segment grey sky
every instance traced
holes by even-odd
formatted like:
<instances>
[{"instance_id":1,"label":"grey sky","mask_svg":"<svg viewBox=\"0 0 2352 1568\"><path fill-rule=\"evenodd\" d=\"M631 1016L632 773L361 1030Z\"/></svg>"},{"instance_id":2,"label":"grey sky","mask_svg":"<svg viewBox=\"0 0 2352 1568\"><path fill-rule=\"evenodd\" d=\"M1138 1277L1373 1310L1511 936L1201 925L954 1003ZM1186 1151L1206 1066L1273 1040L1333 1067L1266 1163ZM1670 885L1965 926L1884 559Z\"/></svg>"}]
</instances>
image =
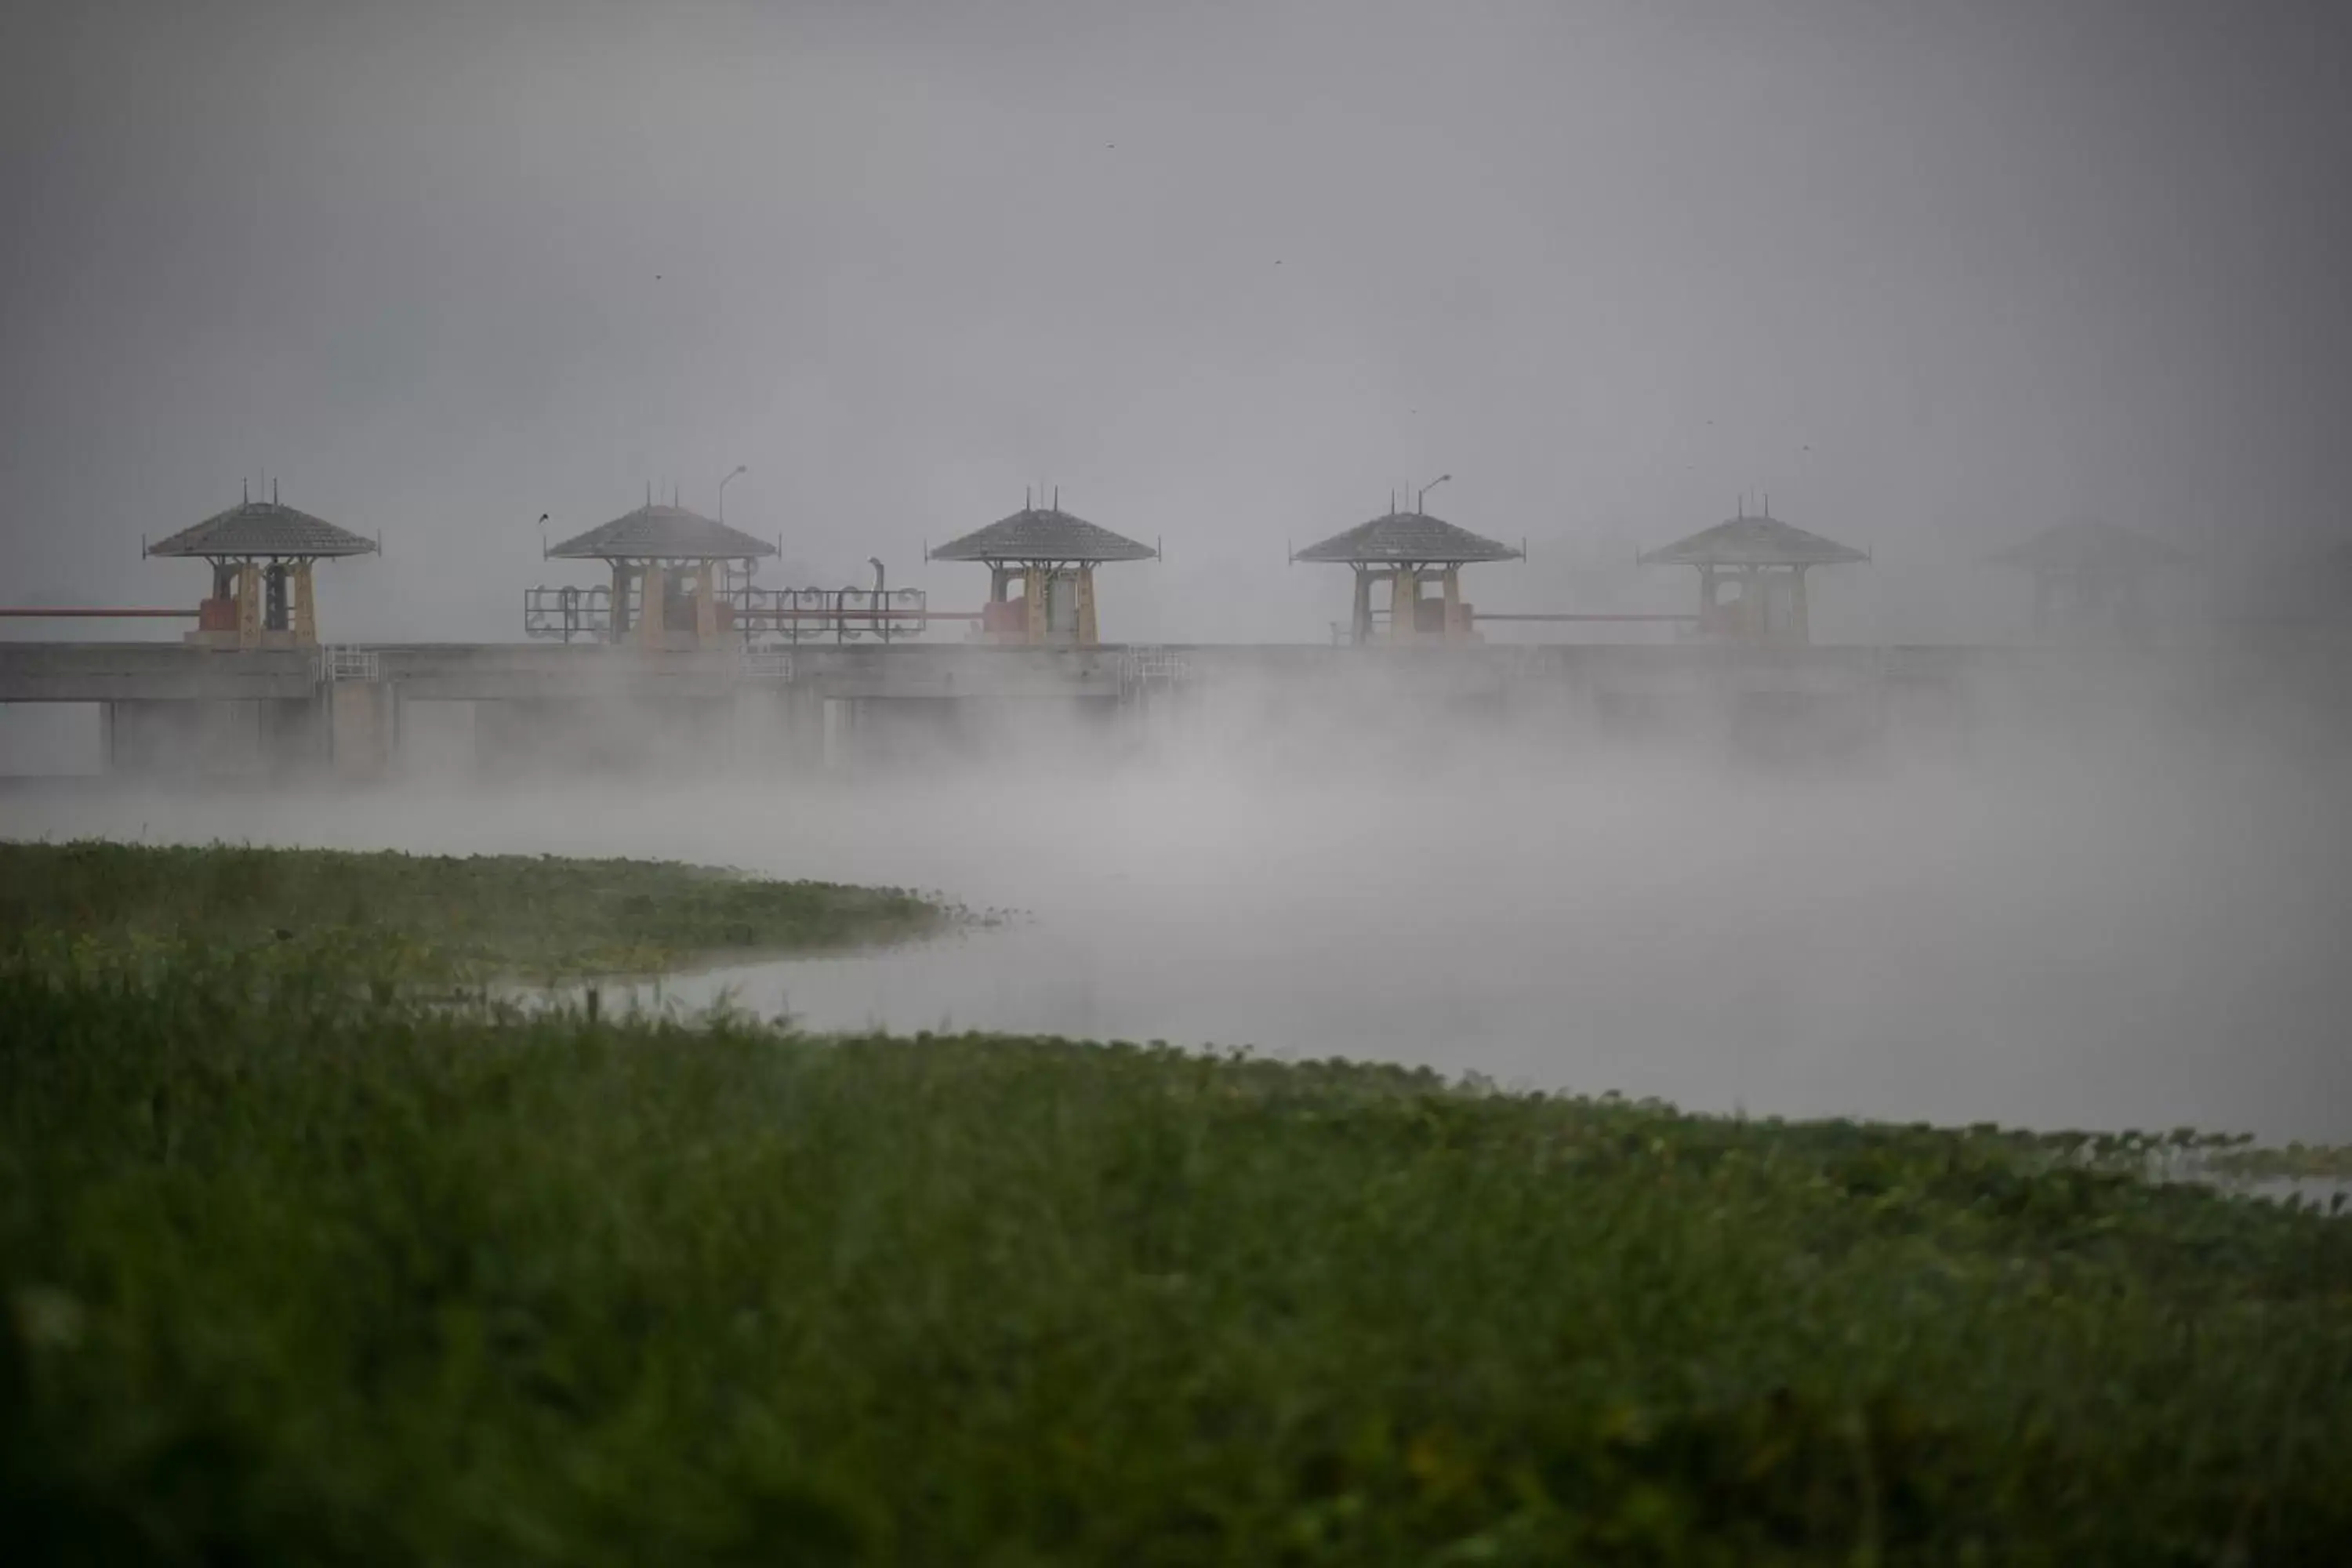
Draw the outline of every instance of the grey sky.
<instances>
[{"instance_id":1,"label":"grey sky","mask_svg":"<svg viewBox=\"0 0 2352 1568\"><path fill-rule=\"evenodd\" d=\"M537 559L536 516L572 532L634 506L649 479L702 508L736 462L729 516L831 582L878 553L946 605L978 598L974 569L916 563L919 550L1003 514L1042 476L1083 516L1169 547L1170 563L1105 574L1107 636L1313 638L1345 601L1338 574L1278 569L1284 549L1362 521L1395 485L1452 470L1444 516L1535 546L1534 563L1473 583L1480 602L1548 608L1593 592L1580 566L1718 521L1738 490L1771 489L1777 512L1878 552L1824 600L1852 627L1919 609L1932 573L2056 518L2092 511L2225 549L2273 549L2344 526L2336 446L2352 404L2346 26L2330 5L1724 0L1720 3L309 6L19 3L1 23L0 595L178 604L199 591L193 567L137 560L137 545L235 500L241 477L279 476L288 500L386 539L389 555L323 574L338 635L512 638L521 587L580 574Z\"/></svg>"}]
</instances>

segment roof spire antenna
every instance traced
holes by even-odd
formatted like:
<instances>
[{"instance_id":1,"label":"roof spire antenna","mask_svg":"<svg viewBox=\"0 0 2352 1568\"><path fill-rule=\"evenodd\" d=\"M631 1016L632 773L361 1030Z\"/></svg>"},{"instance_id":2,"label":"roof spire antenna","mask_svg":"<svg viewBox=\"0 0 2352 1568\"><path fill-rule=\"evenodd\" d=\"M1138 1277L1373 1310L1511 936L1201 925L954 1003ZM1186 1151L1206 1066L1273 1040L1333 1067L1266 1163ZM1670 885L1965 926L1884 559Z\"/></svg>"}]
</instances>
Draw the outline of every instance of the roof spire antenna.
<instances>
[{"instance_id":1,"label":"roof spire antenna","mask_svg":"<svg viewBox=\"0 0 2352 1568\"><path fill-rule=\"evenodd\" d=\"M1769 491L1763 493L1762 515L1767 521L1770 518Z\"/></svg>"},{"instance_id":2,"label":"roof spire antenna","mask_svg":"<svg viewBox=\"0 0 2352 1568\"><path fill-rule=\"evenodd\" d=\"M648 510L652 506L651 494L651 481L648 478L646 482L646 493L645 505Z\"/></svg>"},{"instance_id":3,"label":"roof spire antenna","mask_svg":"<svg viewBox=\"0 0 2352 1568\"><path fill-rule=\"evenodd\" d=\"M250 497L249 479L241 479L241 494L242 503L250 504Z\"/></svg>"},{"instance_id":4,"label":"roof spire antenna","mask_svg":"<svg viewBox=\"0 0 2352 1568\"><path fill-rule=\"evenodd\" d=\"M278 504L278 480L274 476L271 481L272 506Z\"/></svg>"},{"instance_id":5,"label":"roof spire antenna","mask_svg":"<svg viewBox=\"0 0 2352 1568\"><path fill-rule=\"evenodd\" d=\"M1058 485L1055 485L1053 495L1053 510L1059 511L1058 492Z\"/></svg>"},{"instance_id":6,"label":"roof spire antenna","mask_svg":"<svg viewBox=\"0 0 2352 1568\"><path fill-rule=\"evenodd\" d=\"M1024 485L1024 511L1034 510L1034 485Z\"/></svg>"}]
</instances>

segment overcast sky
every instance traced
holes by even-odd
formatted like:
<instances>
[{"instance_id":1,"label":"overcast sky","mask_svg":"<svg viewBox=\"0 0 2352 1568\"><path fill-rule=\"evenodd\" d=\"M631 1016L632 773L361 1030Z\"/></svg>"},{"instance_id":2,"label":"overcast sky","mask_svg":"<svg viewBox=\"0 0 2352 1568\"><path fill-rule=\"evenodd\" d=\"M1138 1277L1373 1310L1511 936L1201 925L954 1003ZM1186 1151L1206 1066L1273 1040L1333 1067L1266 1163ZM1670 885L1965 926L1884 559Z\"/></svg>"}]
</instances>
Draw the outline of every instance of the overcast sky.
<instances>
[{"instance_id":1,"label":"overcast sky","mask_svg":"<svg viewBox=\"0 0 2352 1568\"><path fill-rule=\"evenodd\" d=\"M2352 143L2344 7L2323 0L1654 0L1605 4L920 4L353 5L17 0L0 19L0 597L179 604L201 592L201 569L137 552L277 476L286 500L385 540L387 556L323 572L331 637L517 637L523 586L592 575L538 557L538 514L566 535L629 510L651 482L706 511L729 468L728 517L836 584L877 553L946 605L979 598L983 575L919 553L1013 510L1041 478L1079 515L1167 548L1168 563L1106 570L1107 637L1311 638L1345 608L1344 574L1281 566L1285 552L1382 510L1390 489L1452 471L1430 510L1536 553L1471 584L1481 604L1539 609L1601 592L1579 572L1721 520L1740 490L1879 558L1823 595L1825 616L1880 629L1936 575L2053 520L2097 514L2227 552L2282 549L2344 529L2352 373Z\"/></svg>"}]
</instances>

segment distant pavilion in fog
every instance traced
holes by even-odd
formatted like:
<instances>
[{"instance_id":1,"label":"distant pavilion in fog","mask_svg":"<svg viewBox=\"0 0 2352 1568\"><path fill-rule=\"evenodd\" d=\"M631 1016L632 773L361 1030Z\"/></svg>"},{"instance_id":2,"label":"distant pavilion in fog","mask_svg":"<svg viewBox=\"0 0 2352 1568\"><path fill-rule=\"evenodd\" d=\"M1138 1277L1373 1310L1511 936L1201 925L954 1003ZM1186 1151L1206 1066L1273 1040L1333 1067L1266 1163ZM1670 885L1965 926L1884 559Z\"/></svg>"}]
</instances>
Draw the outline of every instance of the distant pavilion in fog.
<instances>
[{"instance_id":1,"label":"distant pavilion in fog","mask_svg":"<svg viewBox=\"0 0 2352 1568\"><path fill-rule=\"evenodd\" d=\"M1067 644L1090 647L1099 641L1093 567L1104 563L1158 559L1160 552L1059 510L1057 490L1052 506L1025 505L1022 510L927 552L927 560L984 563L991 570L991 593L982 615L982 637L990 642L1025 645ZM1023 588L1019 598L1010 596L1016 579Z\"/></svg>"},{"instance_id":2,"label":"distant pavilion in fog","mask_svg":"<svg viewBox=\"0 0 2352 1568\"><path fill-rule=\"evenodd\" d=\"M2181 552L2146 535L2102 520L2062 523L1988 557L1990 563L2028 572L2033 579L2032 624L2036 637L2049 636L2054 630L2091 635L2131 634L2143 626L2145 615L2144 586L2149 578L2182 561Z\"/></svg>"},{"instance_id":3,"label":"distant pavilion in fog","mask_svg":"<svg viewBox=\"0 0 2352 1568\"><path fill-rule=\"evenodd\" d=\"M646 649L713 646L734 626L732 610L722 601L720 575L731 565L746 579L757 559L776 554L776 546L675 504L656 504L648 498L646 505L547 550L550 559L602 560L611 568L609 605L590 607L593 627L614 644L635 639Z\"/></svg>"},{"instance_id":4,"label":"distant pavilion in fog","mask_svg":"<svg viewBox=\"0 0 2352 1568\"><path fill-rule=\"evenodd\" d=\"M308 647L318 644L313 571L316 561L378 552L377 542L278 501L274 483L270 500L257 502L247 496L240 503L143 549L147 556L203 558L213 569L211 592L199 607L197 629L186 636L190 643L225 648Z\"/></svg>"},{"instance_id":5,"label":"distant pavilion in fog","mask_svg":"<svg viewBox=\"0 0 2352 1568\"><path fill-rule=\"evenodd\" d=\"M1405 644L1419 642L1457 643L1475 640L1473 607L1461 597L1460 569L1466 564L1523 558L1523 552L1417 510L1397 510L1386 513L1294 553L1294 561L1348 564L1355 574L1350 637L1358 647L1378 641ZM1378 581L1390 584L1388 613L1384 626L1377 622L1372 588ZM1434 576L1441 591L1436 598L1423 597L1423 584Z\"/></svg>"},{"instance_id":6,"label":"distant pavilion in fog","mask_svg":"<svg viewBox=\"0 0 2352 1568\"><path fill-rule=\"evenodd\" d=\"M1639 557L1643 563L1689 565L1698 568L1700 584L1700 637L1717 640L1765 644L1804 644L1811 640L1806 573L1818 566L1867 562L1869 554L1769 516L1769 497L1759 516L1746 515L1743 500L1735 518Z\"/></svg>"}]
</instances>

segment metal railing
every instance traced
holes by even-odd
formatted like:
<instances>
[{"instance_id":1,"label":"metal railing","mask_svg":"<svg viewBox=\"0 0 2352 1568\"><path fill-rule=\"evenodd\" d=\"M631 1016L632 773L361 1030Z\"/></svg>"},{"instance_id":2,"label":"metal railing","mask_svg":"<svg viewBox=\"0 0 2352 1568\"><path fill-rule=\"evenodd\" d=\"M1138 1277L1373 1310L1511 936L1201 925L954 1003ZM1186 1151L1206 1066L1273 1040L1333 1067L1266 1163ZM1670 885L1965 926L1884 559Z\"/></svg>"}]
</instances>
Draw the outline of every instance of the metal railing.
<instances>
[{"instance_id":1,"label":"metal railing","mask_svg":"<svg viewBox=\"0 0 2352 1568\"><path fill-rule=\"evenodd\" d=\"M1122 697L1130 696L1155 689L1167 689L1190 680L1191 666L1183 657L1157 647L1130 647L1121 651L1118 670Z\"/></svg>"},{"instance_id":2,"label":"metal railing","mask_svg":"<svg viewBox=\"0 0 2352 1568\"><path fill-rule=\"evenodd\" d=\"M789 683L793 679L793 657L790 649L745 647L740 655L739 673L747 679Z\"/></svg>"},{"instance_id":3,"label":"metal railing","mask_svg":"<svg viewBox=\"0 0 2352 1568\"><path fill-rule=\"evenodd\" d=\"M375 683L382 679L380 658L376 650L351 646L321 646L316 651L316 679L319 684L327 685L347 681Z\"/></svg>"},{"instance_id":4,"label":"metal railing","mask_svg":"<svg viewBox=\"0 0 2352 1568\"><path fill-rule=\"evenodd\" d=\"M838 589L741 589L728 597L736 628L748 639L770 635L789 643L828 641L847 643L870 639L888 642L922 637L930 618L926 590L916 589L886 590L849 587Z\"/></svg>"},{"instance_id":5,"label":"metal railing","mask_svg":"<svg viewBox=\"0 0 2352 1568\"><path fill-rule=\"evenodd\" d=\"M609 586L600 584L584 588L571 586L526 588L524 598L524 629L527 637L569 643L575 640L606 640L612 626L612 595Z\"/></svg>"}]
</instances>

